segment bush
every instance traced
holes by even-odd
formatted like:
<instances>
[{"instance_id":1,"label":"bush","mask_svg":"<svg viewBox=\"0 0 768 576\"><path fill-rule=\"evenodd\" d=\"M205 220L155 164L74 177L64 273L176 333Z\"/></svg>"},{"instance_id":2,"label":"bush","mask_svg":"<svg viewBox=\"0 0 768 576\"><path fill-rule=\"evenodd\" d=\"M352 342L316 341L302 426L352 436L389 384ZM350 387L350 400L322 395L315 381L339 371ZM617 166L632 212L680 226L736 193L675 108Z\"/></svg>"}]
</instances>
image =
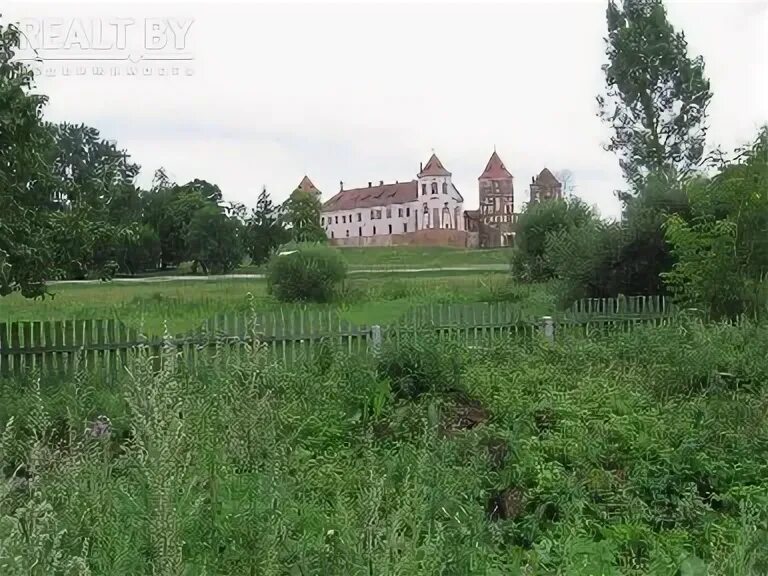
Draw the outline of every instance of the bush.
<instances>
[{"instance_id":1,"label":"bush","mask_svg":"<svg viewBox=\"0 0 768 576\"><path fill-rule=\"evenodd\" d=\"M345 279L347 271L345 263L338 251L324 246L301 247L293 253L274 255L270 261L267 277L268 291L281 301L286 302L302 301L327 302L333 299L339 283Z\"/></svg>"},{"instance_id":2,"label":"bush","mask_svg":"<svg viewBox=\"0 0 768 576\"><path fill-rule=\"evenodd\" d=\"M546 239L549 234L565 231L582 226L595 220L596 216L587 204L578 198L563 200L555 200L532 204L520 215L511 262L512 271L514 278L529 281L538 281L547 280L555 276L555 271L546 258Z\"/></svg>"},{"instance_id":3,"label":"bush","mask_svg":"<svg viewBox=\"0 0 768 576\"><path fill-rule=\"evenodd\" d=\"M393 392L399 398L416 398L427 393L445 392L459 390L462 363L460 353L455 350L446 350L446 345L435 338L424 335L420 337L411 337L389 345L383 349L377 364L377 371L381 377L388 378Z\"/></svg>"}]
</instances>

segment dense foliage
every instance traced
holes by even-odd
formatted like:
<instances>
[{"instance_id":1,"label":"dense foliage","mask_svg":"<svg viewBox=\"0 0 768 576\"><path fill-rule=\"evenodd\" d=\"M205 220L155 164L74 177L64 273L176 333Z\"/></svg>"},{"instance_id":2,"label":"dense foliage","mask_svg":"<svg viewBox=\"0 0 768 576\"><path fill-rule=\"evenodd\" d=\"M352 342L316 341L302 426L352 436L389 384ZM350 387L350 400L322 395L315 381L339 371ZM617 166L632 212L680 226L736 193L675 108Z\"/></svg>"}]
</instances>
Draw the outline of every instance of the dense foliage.
<instances>
[{"instance_id":1,"label":"dense foliage","mask_svg":"<svg viewBox=\"0 0 768 576\"><path fill-rule=\"evenodd\" d=\"M268 261L278 247L289 241L291 237L290 232L284 227L284 216L282 207L274 205L265 187L257 199L256 206L248 220L245 232L245 246L252 264L260 265Z\"/></svg>"},{"instance_id":2,"label":"dense foliage","mask_svg":"<svg viewBox=\"0 0 768 576\"><path fill-rule=\"evenodd\" d=\"M320 224L321 205L319 200L313 193L297 189L291 195L284 205L284 219L293 242L324 242L327 238L324 230Z\"/></svg>"},{"instance_id":3,"label":"dense foliage","mask_svg":"<svg viewBox=\"0 0 768 576\"><path fill-rule=\"evenodd\" d=\"M45 280L51 277L50 233L47 224L53 179L50 161L42 152L51 145L51 135L42 124L42 110L47 101L46 97L31 93L33 78L29 68L13 57L19 44L19 31L14 26L0 26L0 207L0 297L18 290L27 297L43 295Z\"/></svg>"},{"instance_id":4,"label":"dense foliage","mask_svg":"<svg viewBox=\"0 0 768 576\"><path fill-rule=\"evenodd\" d=\"M672 247L675 263L665 277L681 300L691 306L702 306L715 317L732 317L745 313L755 317L764 317L768 312L768 128L764 128L753 145L742 152L734 163L726 163L714 177L693 182L687 188L692 215L688 221L675 214L666 221L666 238Z\"/></svg>"},{"instance_id":5,"label":"dense foliage","mask_svg":"<svg viewBox=\"0 0 768 576\"><path fill-rule=\"evenodd\" d=\"M267 277L269 290L278 300L286 302L304 301L315 302L327 302L333 299L341 282L345 279L347 272L346 264L337 250L323 246L308 245L273 256L269 264Z\"/></svg>"},{"instance_id":6,"label":"dense foliage","mask_svg":"<svg viewBox=\"0 0 768 576\"><path fill-rule=\"evenodd\" d=\"M554 347L533 341L505 342L483 351L432 343L421 378L435 378L417 398L395 394L400 372L378 369L373 358L329 353L322 362L286 367L271 366L256 349L237 356L220 352L193 371L174 365L172 354L159 374L141 363L108 387L101 376L82 374L64 382L4 382L0 410L0 464L7 480L0 484L0 572L10 576L36 574L352 574L503 574L634 575L763 574L768 571L768 427L765 419L768 332L762 327L688 325L585 338L559 338ZM409 366L418 365L418 356L409 351Z\"/></svg>"},{"instance_id":7,"label":"dense foliage","mask_svg":"<svg viewBox=\"0 0 768 576\"><path fill-rule=\"evenodd\" d=\"M517 278L529 281L537 281L548 280L554 276L555 271L546 257L546 240L548 235L557 234L586 224L596 218L591 208L578 198L571 198L530 204L518 220L515 241L515 249L512 256L512 274Z\"/></svg>"}]
</instances>

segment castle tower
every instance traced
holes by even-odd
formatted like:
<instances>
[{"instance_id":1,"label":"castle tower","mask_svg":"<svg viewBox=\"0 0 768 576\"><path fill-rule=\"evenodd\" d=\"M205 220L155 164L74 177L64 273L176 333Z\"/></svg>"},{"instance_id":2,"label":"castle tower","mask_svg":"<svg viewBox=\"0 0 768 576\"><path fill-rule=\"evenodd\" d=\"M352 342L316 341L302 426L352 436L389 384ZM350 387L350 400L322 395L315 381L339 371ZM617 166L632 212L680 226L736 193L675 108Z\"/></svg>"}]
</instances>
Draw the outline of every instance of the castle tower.
<instances>
[{"instance_id":1,"label":"castle tower","mask_svg":"<svg viewBox=\"0 0 768 576\"><path fill-rule=\"evenodd\" d=\"M461 208L463 199L451 181L452 175L443 165L434 152L425 165L421 166L417 178L417 188L419 204L417 225L417 229L442 228L463 229L463 219L461 215Z\"/></svg>"},{"instance_id":2,"label":"castle tower","mask_svg":"<svg viewBox=\"0 0 768 576\"><path fill-rule=\"evenodd\" d=\"M537 177L533 178L530 187L530 204L552 199L562 199L562 185L554 176L550 170L545 167Z\"/></svg>"},{"instance_id":3,"label":"castle tower","mask_svg":"<svg viewBox=\"0 0 768 576\"><path fill-rule=\"evenodd\" d=\"M494 150L483 173L478 177L480 209L480 217L492 216L497 217L486 223L498 223L512 220L498 217L508 215L514 214L514 197L513 176L506 168L498 154Z\"/></svg>"}]
</instances>

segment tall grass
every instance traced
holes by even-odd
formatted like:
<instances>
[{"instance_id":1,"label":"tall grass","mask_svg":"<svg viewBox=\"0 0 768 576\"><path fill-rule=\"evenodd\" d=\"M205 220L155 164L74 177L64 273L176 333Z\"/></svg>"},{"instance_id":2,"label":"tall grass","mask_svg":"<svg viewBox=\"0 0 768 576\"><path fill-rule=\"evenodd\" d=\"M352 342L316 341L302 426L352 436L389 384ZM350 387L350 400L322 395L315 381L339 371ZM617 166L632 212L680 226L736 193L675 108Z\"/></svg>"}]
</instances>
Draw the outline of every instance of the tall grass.
<instances>
[{"instance_id":1,"label":"tall grass","mask_svg":"<svg viewBox=\"0 0 768 576\"><path fill-rule=\"evenodd\" d=\"M0 486L0 574L229 574L459 574L762 574L768 572L768 455L767 328L751 326L706 326L691 324L603 335L596 338L562 337L555 345L539 340L501 341L473 351L451 342L413 341L398 348L385 346L380 357L348 356L330 347L311 364L286 367L271 363L259 347L217 352L192 371L167 348L161 369L148 358L139 358L119 382L107 384L84 372L65 382L30 379L2 382L0 463L5 477Z\"/></svg>"}]
</instances>

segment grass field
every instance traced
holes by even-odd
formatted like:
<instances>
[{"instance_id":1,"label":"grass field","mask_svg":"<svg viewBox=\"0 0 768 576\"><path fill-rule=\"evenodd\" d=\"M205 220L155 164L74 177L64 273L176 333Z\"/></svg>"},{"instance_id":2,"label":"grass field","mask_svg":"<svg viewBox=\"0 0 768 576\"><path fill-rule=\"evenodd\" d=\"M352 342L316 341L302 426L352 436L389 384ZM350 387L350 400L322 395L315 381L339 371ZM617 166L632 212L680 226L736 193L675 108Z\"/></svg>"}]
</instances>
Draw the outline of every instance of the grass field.
<instances>
[{"instance_id":1,"label":"grass field","mask_svg":"<svg viewBox=\"0 0 768 576\"><path fill-rule=\"evenodd\" d=\"M348 247L339 249L350 270L415 269L438 268L475 267L479 269L486 269L504 270L509 266L510 248L484 249L465 249L441 247L401 246L403 247L372 247L362 248ZM232 273L262 273L265 267L245 264ZM169 273L191 275L191 263L186 263ZM149 275L162 275L170 272L157 272Z\"/></svg>"},{"instance_id":2,"label":"grass field","mask_svg":"<svg viewBox=\"0 0 768 576\"><path fill-rule=\"evenodd\" d=\"M756 575L768 573L768 365L766 328L690 324L589 339L560 339L553 345L534 341L501 343L485 352L428 340L384 351L380 359L329 352L315 364L288 368L268 364L257 352L246 357L219 356L192 372L181 367L154 374L140 363L111 387L85 373L69 381L4 381L0 393L0 466L10 481L0 484L0 573L15 576L59 574L124 575L451 575Z\"/></svg>"},{"instance_id":3,"label":"grass field","mask_svg":"<svg viewBox=\"0 0 768 576\"><path fill-rule=\"evenodd\" d=\"M266 281L255 279L223 279L212 277L207 279L185 281L123 282L84 284L63 284L52 287L53 296L42 301L26 300L17 295L0 298L0 317L6 321L23 320L57 320L95 318L115 318L150 333L162 333L164 320L171 332L180 332L195 328L218 313L249 310L264 312L287 308L267 294ZM395 274L354 274L346 282L338 303L311 306L315 308L330 308L340 313L341 317L355 323L368 324L391 322L413 307L429 303L470 302L487 302L512 299L518 301L522 310L541 315L552 311L553 299L543 286L522 287L511 284L506 273L490 273L442 272Z\"/></svg>"}]
</instances>

